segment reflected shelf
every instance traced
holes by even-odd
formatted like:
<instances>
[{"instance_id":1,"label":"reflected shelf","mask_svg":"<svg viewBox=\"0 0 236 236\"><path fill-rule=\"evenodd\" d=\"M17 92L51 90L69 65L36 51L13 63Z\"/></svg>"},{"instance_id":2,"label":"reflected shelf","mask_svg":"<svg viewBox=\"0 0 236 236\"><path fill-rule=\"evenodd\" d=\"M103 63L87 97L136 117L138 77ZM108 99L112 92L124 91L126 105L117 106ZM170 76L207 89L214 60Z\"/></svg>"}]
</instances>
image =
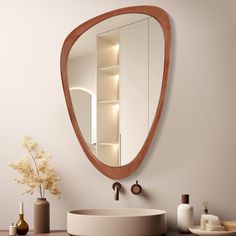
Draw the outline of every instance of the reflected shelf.
<instances>
[{"instance_id":1,"label":"reflected shelf","mask_svg":"<svg viewBox=\"0 0 236 236\"><path fill-rule=\"evenodd\" d=\"M104 72L111 75L117 75L119 72L119 65L117 64L118 65L113 65L101 67L98 69L99 71Z\"/></svg>"},{"instance_id":2,"label":"reflected shelf","mask_svg":"<svg viewBox=\"0 0 236 236\"><path fill-rule=\"evenodd\" d=\"M97 102L100 104L109 104L114 105L112 104L116 105L114 104L119 104L119 100L102 100Z\"/></svg>"},{"instance_id":3,"label":"reflected shelf","mask_svg":"<svg viewBox=\"0 0 236 236\"><path fill-rule=\"evenodd\" d=\"M87 143L86 141L87 146L92 147L94 147L98 144L96 143Z\"/></svg>"},{"instance_id":4,"label":"reflected shelf","mask_svg":"<svg viewBox=\"0 0 236 236\"><path fill-rule=\"evenodd\" d=\"M120 142L100 142L96 144L100 145L109 146L113 145L117 145L118 147L119 143Z\"/></svg>"}]
</instances>

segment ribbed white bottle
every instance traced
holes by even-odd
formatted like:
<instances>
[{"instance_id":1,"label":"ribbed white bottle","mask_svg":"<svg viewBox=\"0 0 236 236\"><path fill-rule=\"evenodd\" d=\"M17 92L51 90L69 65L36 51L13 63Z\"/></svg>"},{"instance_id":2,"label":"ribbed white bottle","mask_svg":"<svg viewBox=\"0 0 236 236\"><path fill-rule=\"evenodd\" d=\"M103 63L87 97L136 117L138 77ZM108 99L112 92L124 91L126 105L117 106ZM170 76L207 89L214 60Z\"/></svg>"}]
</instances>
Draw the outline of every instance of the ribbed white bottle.
<instances>
[{"instance_id":1,"label":"ribbed white bottle","mask_svg":"<svg viewBox=\"0 0 236 236\"><path fill-rule=\"evenodd\" d=\"M187 194L183 194L182 197L182 202L177 208L177 223L178 231L181 233L188 233L189 231L189 226L193 226L194 218L194 211L193 207L189 204L189 195Z\"/></svg>"}]
</instances>

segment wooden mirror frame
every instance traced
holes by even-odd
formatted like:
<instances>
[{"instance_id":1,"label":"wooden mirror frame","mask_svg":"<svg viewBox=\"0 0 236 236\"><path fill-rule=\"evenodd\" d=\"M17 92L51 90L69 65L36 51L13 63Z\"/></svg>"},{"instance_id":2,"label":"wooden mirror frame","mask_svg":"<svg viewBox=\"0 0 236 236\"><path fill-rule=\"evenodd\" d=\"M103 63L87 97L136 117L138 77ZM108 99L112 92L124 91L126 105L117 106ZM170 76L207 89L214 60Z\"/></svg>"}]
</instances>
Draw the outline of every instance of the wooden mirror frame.
<instances>
[{"instance_id":1,"label":"wooden mirror frame","mask_svg":"<svg viewBox=\"0 0 236 236\"><path fill-rule=\"evenodd\" d=\"M130 175L139 167L143 160L148 150L151 143L160 120L161 113L163 108L164 102L167 86L169 65L170 59L170 51L171 29L169 18L167 13L162 9L158 7L154 6L135 6L118 9L108 12L91 19L77 27L69 34L64 42L61 53L61 57L60 61L62 82L66 102L69 114L74 130L79 141L85 153L89 160L99 171L105 175L114 179L119 179L124 178ZM151 128L147 137L141 149L137 155L132 162L123 166L117 167L112 167L105 164L98 160L95 155L91 152L84 139L78 124L73 107L69 89L67 67L68 56L71 49L73 45L79 37L89 29L95 25L107 19L118 15L125 14L129 14L131 13L136 13L145 14L150 16L156 19L160 24L163 30L165 42L164 66L161 91L159 100L157 108L153 122Z\"/></svg>"}]
</instances>

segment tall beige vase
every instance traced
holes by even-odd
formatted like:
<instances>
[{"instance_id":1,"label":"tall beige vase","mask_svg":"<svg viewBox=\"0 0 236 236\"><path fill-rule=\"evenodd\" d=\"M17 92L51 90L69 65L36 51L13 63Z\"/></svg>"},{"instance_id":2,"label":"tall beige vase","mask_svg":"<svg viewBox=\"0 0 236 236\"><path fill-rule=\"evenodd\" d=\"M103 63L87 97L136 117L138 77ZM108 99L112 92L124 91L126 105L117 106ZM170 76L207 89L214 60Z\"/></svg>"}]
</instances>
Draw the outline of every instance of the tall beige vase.
<instances>
[{"instance_id":1,"label":"tall beige vase","mask_svg":"<svg viewBox=\"0 0 236 236\"><path fill-rule=\"evenodd\" d=\"M37 200L34 205L34 233L36 234L49 233L50 231L50 205L46 198L37 198Z\"/></svg>"}]
</instances>

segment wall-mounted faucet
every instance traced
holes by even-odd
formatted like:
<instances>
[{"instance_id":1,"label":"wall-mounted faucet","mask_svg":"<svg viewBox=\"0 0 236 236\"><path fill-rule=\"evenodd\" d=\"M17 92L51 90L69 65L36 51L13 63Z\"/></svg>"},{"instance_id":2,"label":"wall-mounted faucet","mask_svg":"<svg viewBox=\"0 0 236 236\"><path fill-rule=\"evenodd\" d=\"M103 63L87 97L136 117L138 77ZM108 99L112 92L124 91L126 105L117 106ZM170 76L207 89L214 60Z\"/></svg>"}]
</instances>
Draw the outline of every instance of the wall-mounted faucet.
<instances>
[{"instance_id":1,"label":"wall-mounted faucet","mask_svg":"<svg viewBox=\"0 0 236 236\"><path fill-rule=\"evenodd\" d=\"M112 187L115 192L114 199L114 200L118 201L119 199L119 192L121 189L121 184L118 182L114 182L116 183L113 183Z\"/></svg>"}]
</instances>

